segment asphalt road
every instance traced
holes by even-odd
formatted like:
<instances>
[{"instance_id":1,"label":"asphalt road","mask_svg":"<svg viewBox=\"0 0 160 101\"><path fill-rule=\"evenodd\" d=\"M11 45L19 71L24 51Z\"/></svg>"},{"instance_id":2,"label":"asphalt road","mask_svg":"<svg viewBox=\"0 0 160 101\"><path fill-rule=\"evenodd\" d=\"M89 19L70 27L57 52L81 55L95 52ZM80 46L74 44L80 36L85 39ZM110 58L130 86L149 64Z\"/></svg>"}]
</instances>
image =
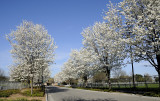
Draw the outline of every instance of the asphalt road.
<instances>
[{"instance_id":1,"label":"asphalt road","mask_svg":"<svg viewBox=\"0 0 160 101\"><path fill-rule=\"evenodd\" d=\"M47 97L48 101L160 101L160 98L154 97L149 97L137 95L130 94L118 93L101 92L97 91L92 91L86 90L76 89L61 87L53 87L49 86L45 88L47 89L46 90L48 94L47 93Z\"/></svg>"}]
</instances>

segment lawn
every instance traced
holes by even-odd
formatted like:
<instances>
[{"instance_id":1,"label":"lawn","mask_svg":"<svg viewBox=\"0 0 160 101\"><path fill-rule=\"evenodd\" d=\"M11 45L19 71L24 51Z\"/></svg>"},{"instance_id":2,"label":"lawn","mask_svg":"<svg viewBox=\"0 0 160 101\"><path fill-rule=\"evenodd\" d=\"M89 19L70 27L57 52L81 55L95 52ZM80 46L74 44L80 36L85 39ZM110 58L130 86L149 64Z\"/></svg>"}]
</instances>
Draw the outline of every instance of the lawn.
<instances>
[{"instance_id":1,"label":"lawn","mask_svg":"<svg viewBox=\"0 0 160 101\"><path fill-rule=\"evenodd\" d=\"M154 88L158 89L159 88L159 84L148 84L146 85L136 87L139 88Z\"/></svg>"}]
</instances>

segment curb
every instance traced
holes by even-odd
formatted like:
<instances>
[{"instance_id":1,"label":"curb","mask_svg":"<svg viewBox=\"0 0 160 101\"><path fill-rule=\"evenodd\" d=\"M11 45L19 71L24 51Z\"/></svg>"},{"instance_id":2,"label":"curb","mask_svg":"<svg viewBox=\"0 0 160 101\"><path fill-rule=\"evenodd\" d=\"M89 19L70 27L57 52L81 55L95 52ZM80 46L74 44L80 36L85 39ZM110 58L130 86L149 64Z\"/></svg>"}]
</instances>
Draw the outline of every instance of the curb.
<instances>
[{"instance_id":1,"label":"curb","mask_svg":"<svg viewBox=\"0 0 160 101\"><path fill-rule=\"evenodd\" d=\"M46 101L48 101L48 95L47 88L45 87L46 99Z\"/></svg>"}]
</instances>

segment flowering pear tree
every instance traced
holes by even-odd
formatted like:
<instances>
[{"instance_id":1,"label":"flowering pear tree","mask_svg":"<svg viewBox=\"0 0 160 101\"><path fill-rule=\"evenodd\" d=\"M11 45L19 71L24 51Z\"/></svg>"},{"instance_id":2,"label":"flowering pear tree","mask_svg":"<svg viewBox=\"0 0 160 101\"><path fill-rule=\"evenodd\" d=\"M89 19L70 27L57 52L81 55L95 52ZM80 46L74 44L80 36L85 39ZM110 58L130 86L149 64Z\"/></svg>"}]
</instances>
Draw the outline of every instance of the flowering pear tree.
<instances>
[{"instance_id":1,"label":"flowering pear tree","mask_svg":"<svg viewBox=\"0 0 160 101\"><path fill-rule=\"evenodd\" d=\"M72 50L71 55L70 53L70 57L67 62L66 61L63 65L62 71L56 75L55 76L54 78L56 82L60 82L59 83L64 81L69 80L70 83L72 79L82 78L84 81L85 85L87 84L87 80L90 75L91 77L91 75L95 69L96 71L98 66L96 68L96 66L98 62L97 56L94 55L93 52L90 51L86 49L82 48L80 51L76 50Z\"/></svg>"},{"instance_id":2,"label":"flowering pear tree","mask_svg":"<svg viewBox=\"0 0 160 101\"><path fill-rule=\"evenodd\" d=\"M31 93L32 95L33 87L33 80L36 76L35 75L40 72L38 71L44 72L46 67L47 68L49 67L47 66L54 62L54 52L56 48L54 41L42 25L34 24L31 22L23 21L23 22L19 27L18 25L17 30L13 31L8 35L6 36L10 43L12 47L11 53L15 61L15 65L19 66L15 69L22 69L19 71L24 71L18 73L24 73L20 75L29 77L31 82ZM23 68L20 68L21 67Z\"/></svg>"},{"instance_id":3,"label":"flowering pear tree","mask_svg":"<svg viewBox=\"0 0 160 101\"><path fill-rule=\"evenodd\" d=\"M76 79L77 76L76 75L75 68L73 64L74 61L70 59L69 58L67 62L63 64L62 72L65 74L65 79L66 77L65 81L68 80L69 81L69 85L71 85L71 81L72 79Z\"/></svg>"},{"instance_id":4,"label":"flowering pear tree","mask_svg":"<svg viewBox=\"0 0 160 101\"><path fill-rule=\"evenodd\" d=\"M64 77L63 72L61 72L57 73L54 77L54 81L57 83L61 83L66 80L64 80L65 75Z\"/></svg>"},{"instance_id":5,"label":"flowering pear tree","mask_svg":"<svg viewBox=\"0 0 160 101\"><path fill-rule=\"evenodd\" d=\"M111 89L110 74L112 69L119 68L120 68L123 63L123 60L125 55L123 54L124 46L123 42L121 42L122 35L121 30L122 23L121 18L116 7L111 4L110 4L108 13L107 11L106 14L106 16L104 16L104 19L107 21L102 23L98 22L97 22L91 27L86 28L82 33L83 38L84 36L83 42L84 46L88 49L94 51L97 55L100 61L100 62L99 66L103 68L106 73L107 79L108 79L109 89Z\"/></svg>"},{"instance_id":6,"label":"flowering pear tree","mask_svg":"<svg viewBox=\"0 0 160 101\"><path fill-rule=\"evenodd\" d=\"M158 0L125 0L119 4L122 9L122 13L127 21L130 21L130 25L132 25L134 38L128 38L127 37L126 42L130 42L130 44L134 45L135 49L135 56L137 57L137 61L144 60L148 61L156 70L159 76L159 89L160 87L160 5L160 1Z\"/></svg>"},{"instance_id":7,"label":"flowering pear tree","mask_svg":"<svg viewBox=\"0 0 160 101\"><path fill-rule=\"evenodd\" d=\"M78 51L79 50L73 50L71 54L71 58L74 60L74 64L73 64L75 68L75 72L77 73L77 77L80 78L82 78L84 81L85 86L87 85L87 81L90 76L93 75L94 71L97 70L98 70L98 68L97 63L99 62L98 58L94 53L93 51L85 49L86 48L82 48L82 49Z\"/></svg>"},{"instance_id":8,"label":"flowering pear tree","mask_svg":"<svg viewBox=\"0 0 160 101\"><path fill-rule=\"evenodd\" d=\"M61 69L61 72L60 72L54 76L54 78L55 82L60 83L64 82L68 80L69 80L69 86L71 82L71 79L75 79L77 76L75 70L75 68L73 64L74 61L70 58L69 58L67 62L64 63Z\"/></svg>"}]
</instances>

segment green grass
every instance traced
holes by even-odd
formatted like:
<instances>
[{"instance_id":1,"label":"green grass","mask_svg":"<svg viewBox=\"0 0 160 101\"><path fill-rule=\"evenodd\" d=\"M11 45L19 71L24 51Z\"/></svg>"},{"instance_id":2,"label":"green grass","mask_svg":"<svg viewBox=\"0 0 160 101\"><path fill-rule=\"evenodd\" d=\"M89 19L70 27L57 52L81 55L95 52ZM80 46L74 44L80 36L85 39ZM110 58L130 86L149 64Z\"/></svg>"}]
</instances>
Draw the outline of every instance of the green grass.
<instances>
[{"instance_id":1,"label":"green grass","mask_svg":"<svg viewBox=\"0 0 160 101\"><path fill-rule=\"evenodd\" d=\"M23 92L22 94L26 96L39 97L43 97L44 95L44 90L43 90L39 88L40 89L33 89L33 94L31 96L31 90L29 89Z\"/></svg>"},{"instance_id":2,"label":"green grass","mask_svg":"<svg viewBox=\"0 0 160 101\"><path fill-rule=\"evenodd\" d=\"M157 88L158 89L159 88L159 84L149 84L145 85L145 84L142 86L137 86L137 88L148 88L146 87L151 88Z\"/></svg>"},{"instance_id":3,"label":"green grass","mask_svg":"<svg viewBox=\"0 0 160 101\"><path fill-rule=\"evenodd\" d=\"M0 99L0 101L43 101L41 100L31 99L33 100L22 99L10 100L4 99Z\"/></svg>"},{"instance_id":4,"label":"green grass","mask_svg":"<svg viewBox=\"0 0 160 101\"><path fill-rule=\"evenodd\" d=\"M0 97L8 97L13 94L20 93L20 90L1 90L0 93Z\"/></svg>"},{"instance_id":5,"label":"green grass","mask_svg":"<svg viewBox=\"0 0 160 101\"><path fill-rule=\"evenodd\" d=\"M159 97L160 97L160 93L159 86L158 84L148 84L146 88L146 86L145 83L144 85L136 86L136 88L134 88L131 86L122 86L118 87L117 85L117 87L115 86L111 88L113 89L109 90L108 87L100 87L88 88L78 87L78 89L82 89L95 91L110 92L121 92L134 94L138 94L146 96Z\"/></svg>"},{"instance_id":6,"label":"green grass","mask_svg":"<svg viewBox=\"0 0 160 101\"><path fill-rule=\"evenodd\" d=\"M39 89L35 88L37 89L33 89L33 93L31 96L31 91L32 90L28 89L27 90L23 92L19 92L21 91L16 89L17 90L1 90L0 93L0 97L8 97L13 94L17 94L17 93L21 94L25 96L39 97L43 97L45 93L45 91L40 88ZM0 99L0 101L1 101L1 100ZM16 101L17 101L17 100L16 99ZM24 99L24 101L25 101L25 100Z\"/></svg>"},{"instance_id":7,"label":"green grass","mask_svg":"<svg viewBox=\"0 0 160 101\"><path fill-rule=\"evenodd\" d=\"M157 88L158 89L159 88L159 84L146 84L148 85L143 84L140 84L136 85L136 88ZM112 88L133 88L133 85L128 84L124 85L119 85L118 87L118 83L117 85L112 85ZM106 86L106 88L107 88L107 87Z\"/></svg>"}]
</instances>

